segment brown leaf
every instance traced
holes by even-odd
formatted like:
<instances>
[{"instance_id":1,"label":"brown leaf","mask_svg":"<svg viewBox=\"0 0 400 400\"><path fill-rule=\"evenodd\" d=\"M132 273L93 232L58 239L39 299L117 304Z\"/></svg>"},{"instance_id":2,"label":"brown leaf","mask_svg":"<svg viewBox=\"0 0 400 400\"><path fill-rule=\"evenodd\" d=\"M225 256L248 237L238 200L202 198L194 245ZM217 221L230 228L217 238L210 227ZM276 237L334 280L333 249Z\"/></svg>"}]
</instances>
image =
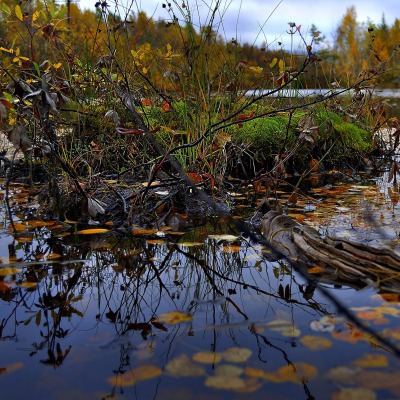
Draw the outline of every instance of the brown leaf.
<instances>
[{"instance_id":1,"label":"brown leaf","mask_svg":"<svg viewBox=\"0 0 400 400\"><path fill-rule=\"evenodd\" d=\"M25 126L21 124L23 123L18 122L11 130L12 131L8 131L8 138L15 148L22 151L24 153L26 153L30 148L31 150L31 144L32 146L30 139L28 137Z\"/></svg>"}]
</instances>

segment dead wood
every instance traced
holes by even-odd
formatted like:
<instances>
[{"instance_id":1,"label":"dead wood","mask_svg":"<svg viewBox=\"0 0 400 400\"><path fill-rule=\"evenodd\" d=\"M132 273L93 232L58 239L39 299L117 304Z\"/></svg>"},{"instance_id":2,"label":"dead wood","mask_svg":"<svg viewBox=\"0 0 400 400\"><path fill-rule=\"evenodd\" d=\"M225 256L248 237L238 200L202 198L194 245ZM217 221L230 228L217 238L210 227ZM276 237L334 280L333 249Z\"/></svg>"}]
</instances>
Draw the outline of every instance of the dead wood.
<instances>
[{"instance_id":1,"label":"dead wood","mask_svg":"<svg viewBox=\"0 0 400 400\"><path fill-rule=\"evenodd\" d=\"M324 237L311 227L299 224L288 216L274 211L270 211L262 217L261 230L263 235L273 248L294 263L305 265L322 281L326 283L346 285L356 288L362 288L372 284L376 286L382 291L400 292L400 257L389 249L383 248L378 249L358 243L354 243L340 238ZM313 267L322 267L317 269Z\"/></svg>"}]
</instances>

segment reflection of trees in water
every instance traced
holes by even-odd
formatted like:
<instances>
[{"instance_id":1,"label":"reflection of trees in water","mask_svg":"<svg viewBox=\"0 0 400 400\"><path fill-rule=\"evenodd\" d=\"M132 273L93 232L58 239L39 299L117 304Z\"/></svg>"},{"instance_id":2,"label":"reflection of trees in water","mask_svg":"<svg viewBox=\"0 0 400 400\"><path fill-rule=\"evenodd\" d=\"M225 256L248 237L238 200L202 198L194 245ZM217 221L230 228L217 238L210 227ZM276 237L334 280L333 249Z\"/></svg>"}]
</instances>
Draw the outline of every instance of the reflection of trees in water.
<instances>
[{"instance_id":1,"label":"reflection of trees in water","mask_svg":"<svg viewBox=\"0 0 400 400\"><path fill-rule=\"evenodd\" d=\"M204 245L191 247L180 243L150 244L144 239L134 239L123 242L105 237L101 239L94 238L71 244L54 237L41 237L24 246L24 255L20 261L24 267L10 279L15 283L36 282L38 286L30 288L12 288L9 293L2 295L3 301L14 304L11 312L2 322L2 334L17 337L19 330L26 327L35 338L31 350L31 356L47 351L47 356L41 356L41 362L55 366L60 366L71 350L72 337L81 320L92 317L95 308L96 330L105 324L113 324L116 335L115 339L120 351L120 364L112 370L119 375L130 368L133 345L117 339L139 334L148 342L149 350L157 339L161 339L167 349L155 354L164 366L189 336L201 334L211 338L210 349L216 352L224 334L236 346L249 346L249 336L254 338L259 360L266 362L266 348L273 349L288 363L291 357L284 350L258 331L255 325L265 323L269 315L276 318L276 309L285 306L306 308L315 313L327 313L312 297L304 297L304 291L288 265L276 263L272 264L256 256L257 252L248 242L240 241L234 244L241 247L241 251L225 252L227 242L207 239ZM169 325L156 320L160 314L176 310L187 312L193 316L193 321L186 324ZM61 254L60 260L37 262L38 258L45 260L48 255L55 253ZM262 313L253 306L255 301L263 309Z\"/></svg>"}]
</instances>

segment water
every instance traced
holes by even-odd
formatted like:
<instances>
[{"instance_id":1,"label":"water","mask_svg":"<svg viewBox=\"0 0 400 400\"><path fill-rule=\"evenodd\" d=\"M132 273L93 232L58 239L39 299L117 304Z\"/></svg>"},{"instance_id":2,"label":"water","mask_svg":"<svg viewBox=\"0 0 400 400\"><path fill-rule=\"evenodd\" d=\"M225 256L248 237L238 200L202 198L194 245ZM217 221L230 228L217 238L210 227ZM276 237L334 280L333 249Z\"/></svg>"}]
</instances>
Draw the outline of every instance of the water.
<instances>
[{"instance_id":1,"label":"water","mask_svg":"<svg viewBox=\"0 0 400 400\"><path fill-rule=\"evenodd\" d=\"M0 318L1 324L0 359L2 394L7 399L85 399L178 399L183 398L206 399L242 398L307 399L348 398L359 393L368 398L395 398L399 392L400 361L376 339L336 312L336 307L313 285L308 283L287 262L271 260L270 251L250 242L228 221L214 220L206 225L183 232L166 231L147 236L122 237L112 231L90 235L76 233L82 227L51 222L28 221L18 226L18 233L12 236L4 204L2 208L0 287ZM397 188L381 180L378 185L339 185L314 191L313 198L300 196L297 206L289 210L294 218L319 228L323 233L334 234L380 246L398 247L397 224L400 206L393 196ZM372 286L359 290L325 283L324 287L363 322L398 347L400 304L397 295L382 293ZM15 218L23 221L26 210L37 207L34 201L28 202L26 189L16 185L12 187ZM379 216L379 229L372 233L369 219L363 219L366 208Z\"/></svg>"}]
</instances>

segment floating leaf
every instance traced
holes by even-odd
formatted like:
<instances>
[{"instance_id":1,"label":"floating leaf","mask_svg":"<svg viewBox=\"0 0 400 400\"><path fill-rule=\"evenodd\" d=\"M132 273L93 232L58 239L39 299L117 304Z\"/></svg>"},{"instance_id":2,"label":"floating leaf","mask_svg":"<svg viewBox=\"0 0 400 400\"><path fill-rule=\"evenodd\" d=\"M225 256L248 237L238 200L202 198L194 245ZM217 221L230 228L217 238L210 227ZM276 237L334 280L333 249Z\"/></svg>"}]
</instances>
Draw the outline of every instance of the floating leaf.
<instances>
[{"instance_id":1,"label":"floating leaf","mask_svg":"<svg viewBox=\"0 0 400 400\"><path fill-rule=\"evenodd\" d=\"M219 365L215 370L215 375L228 377L235 376L240 376L244 371L244 369L236 366L234 365L224 364L226 365Z\"/></svg>"},{"instance_id":2,"label":"floating leaf","mask_svg":"<svg viewBox=\"0 0 400 400\"><path fill-rule=\"evenodd\" d=\"M244 379L236 376L232 377L231 376L228 380L225 376L221 376L218 375L214 376L210 376L206 379L205 384L205 386L214 388L215 389L233 390L234 391L242 390L246 388L246 383Z\"/></svg>"},{"instance_id":3,"label":"floating leaf","mask_svg":"<svg viewBox=\"0 0 400 400\"><path fill-rule=\"evenodd\" d=\"M252 354L252 350L245 348L233 347L226 350L222 353L222 355L223 359L228 362L232 362L236 363L245 362L250 358Z\"/></svg>"},{"instance_id":4,"label":"floating leaf","mask_svg":"<svg viewBox=\"0 0 400 400\"><path fill-rule=\"evenodd\" d=\"M241 248L241 246L235 245L230 245L226 246L223 246L221 250L221 252L226 253L236 253L240 252Z\"/></svg>"},{"instance_id":5,"label":"floating leaf","mask_svg":"<svg viewBox=\"0 0 400 400\"><path fill-rule=\"evenodd\" d=\"M376 400L377 396L375 392L370 389L364 388L356 387L354 388L341 388L340 390L336 391L332 394L332 400Z\"/></svg>"},{"instance_id":6,"label":"floating leaf","mask_svg":"<svg viewBox=\"0 0 400 400\"><path fill-rule=\"evenodd\" d=\"M353 362L354 365L358 367L367 368L378 368L387 367L389 364L387 356L383 354L365 354L364 356L354 361Z\"/></svg>"},{"instance_id":7,"label":"floating leaf","mask_svg":"<svg viewBox=\"0 0 400 400\"><path fill-rule=\"evenodd\" d=\"M400 376L400 372L388 372L372 371L366 370L368 371L363 371L358 373L355 377L355 383L366 388L373 389L386 389L391 387L395 387L399 385Z\"/></svg>"},{"instance_id":8,"label":"floating leaf","mask_svg":"<svg viewBox=\"0 0 400 400\"><path fill-rule=\"evenodd\" d=\"M181 354L181 355L172 360L168 362L165 368L166 372L175 377L196 377L201 376L205 374L205 370L203 366L197 365L185 354Z\"/></svg>"},{"instance_id":9,"label":"floating leaf","mask_svg":"<svg viewBox=\"0 0 400 400\"><path fill-rule=\"evenodd\" d=\"M4 277L9 275L13 275L18 273L22 270L12 267L8 267L6 268L0 268L0 276Z\"/></svg>"},{"instance_id":10,"label":"floating leaf","mask_svg":"<svg viewBox=\"0 0 400 400\"><path fill-rule=\"evenodd\" d=\"M21 362L17 362L12 364L11 364L3 368L0 368L0 375L14 372L19 369L23 368L24 366L25 365Z\"/></svg>"},{"instance_id":11,"label":"floating leaf","mask_svg":"<svg viewBox=\"0 0 400 400\"><path fill-rule=\"evenodd\" d=\"M203 352L198 352L194 354L193 353L192 360L198 362L205 364L214 364L218 363L222 360L222 356L220 353L201 351Z\"/></svg>"},{"instance_id":12,"label":"floating leaf","mask_svg":"<svg viewBox=\"0 0 400 400\"><path fill-rule=\"evenodd\" d=\"M331 369L326 375L327 378L335 383L335 384L340 385L354 385L357 374L361 371L357 368L352 368L345 366L339 366Z\"/></svg>"},{"instance_id":13,"label":"floating leaf","mask_svg":"<svg viewBox=\"0 0 400 400\"><path fill-rule=\"evenodd\" d=\"M109 232L109 230L104 228L93 228L89 229L85 229L77 232L80 234L90 235L91 234L100 234L104 233Z\"/></svg>"},{"instance_id":14,"label":"floating leaf","mask_svg":"<svg viewBox=\"0 0 400 400\"><path fill-rule=\"evenodd\" d=\"M158 376L162 374L162 370L158 367L153 365L146 365L137 367L130 371L124 373L120 375L111 377L106 380L112 385L119 387L131 386L136 384L139 381L150 379Z\"/></svg>"},{"instance_id":15,"label":"floating leaf","mask_svg":"<svg viewBox=\"0 0 400 400\"><path fill-rule=\"evenodd\" d=\"M236 236L227 234L222 234L218 235L216 234L214 235L209 235L208 238L217 240L228 241L235 241L240 237Z\"/></svg>"},{"instance_id":16,"label":"floating leaf","mask_svg":"<svg viewBox=\"0 0 400 400\"><path fill-rule=\"evenodd\" d=\"M171 324L175 324L183 322L191 321L192 319L192 315L178 311L174 311L166 313L165 313L158 316L157 321Z\"/></svg>"},{"instance_id":17,"label":"floating leaf","mask_svg":"<svg viewBox=\"0 0 400 400\"><path fill-rule=\"evenodd\" d=\"M306 335L300 339L300 342L306 347L311 350L319 350L331 348L333 344L329 339L322 337L318 336Z\"/></svg>"},{"instance_id":18,"label":"floating leaf","mask_svg":"<svg viewBox=\"0 0 400 400\"><path fill-rule=\"evenodd\" d=\"M276 371L277 376L281 377L284 381L296 383L303 383L304 381L308 381L317 377L318 373L317 369L313 366L309 364L303 363L295 363L290 365L286 365L278 369L277 373Z\"/></svg>"},{"instance_id":19,"label":"floating leaf","mask_svg":"<svg viewBox=\"0 0 400 400\"><path fill-rule=\"evenodd\" d=\"M139 228L135 228L132 230L132 234L135 235L141 236L142 234L143 236L155 234L158 230L157 228L145 229Z\"/></svg>"}]
</instances>

